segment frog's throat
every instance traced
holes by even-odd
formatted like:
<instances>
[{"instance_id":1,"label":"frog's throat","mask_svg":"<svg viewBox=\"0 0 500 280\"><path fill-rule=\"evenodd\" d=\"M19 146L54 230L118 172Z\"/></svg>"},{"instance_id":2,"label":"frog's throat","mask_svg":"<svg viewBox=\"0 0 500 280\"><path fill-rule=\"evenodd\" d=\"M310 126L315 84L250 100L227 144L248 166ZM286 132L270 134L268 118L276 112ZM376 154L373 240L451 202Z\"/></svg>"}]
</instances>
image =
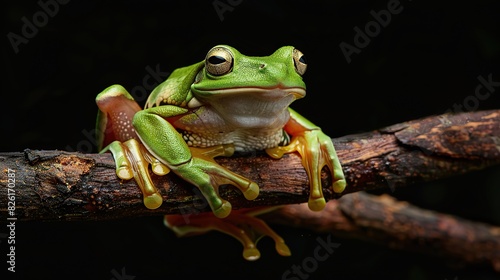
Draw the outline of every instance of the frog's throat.
<instances>
[{"instance_id":1,"label":"frog's throat","mask_svg":"<svg viewBox=\"0 0 500 280\"><path fill-rule=\"evenodd\" d=\"M229 100L229 99L249 102L250 98L259 103L266 104L287 102L286 106L293 102L293 101L304 97L306 93L305 88L299 87L285 87L279 86L270 88L262 87L245 87L237 88L215 89L203 90L197 89L194 93L194 95L188 103L187 107L192 109L197 108L206 104L212 104L221 103L221 100Z\"/></svg>"},{"instance_id":2,"label":"frog's throat","mask_svg":"<svg viewBox=\"0 0 500 280\"><path fill-rule=\"evenodd\" d=\"M216 95L195 97L202 104L207 107L205 112L207 115L203 119L219 118L223 119L225 123L228 123L237 128L252 129L271 129L276 130L282 128L288 120L289 116L287 109L292 102L296 99L295 94L301 94L306 92L302 89L298 88L288 89L283 90L278 88L271 89L253 88L237 88L239 89L221 90Z\"/></svg>"}]
</instances>

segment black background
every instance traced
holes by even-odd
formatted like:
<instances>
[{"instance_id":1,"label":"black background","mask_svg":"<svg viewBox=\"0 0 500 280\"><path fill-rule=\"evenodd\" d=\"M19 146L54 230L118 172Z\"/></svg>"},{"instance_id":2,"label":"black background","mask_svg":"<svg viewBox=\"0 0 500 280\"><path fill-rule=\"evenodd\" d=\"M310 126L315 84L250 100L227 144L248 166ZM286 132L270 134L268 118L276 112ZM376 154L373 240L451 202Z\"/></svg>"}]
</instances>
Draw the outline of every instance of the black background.
<instances>
[{"instance_id":1,"label":"black background","mask_svg":"<svg viewBox=\"0 0 500 280\"><path fill-rule=\"evenodd\" d=\"M246 55L269 55L282 45L294 45L306 55L309 67L304 78L308 87L307 98L294 102L293 107L335 137L374 130L387 125L445 112L460 105L464 111L498 109L500 104L500 86L482 100L473 99L479 76L500 82L500 10L495 1L478 1L439 3L428 1L400 1L398 14L393 14L385 27L380 28L358 54L352 54L349 64L339 46L341 41L354 46L355 26L364 29L366 24L375 21L370 11L378 12L396 1L229 1L71 1L63 5L43 22L43 17L32 17L44 9L35 1L16 1L3 6L3 70L1 118L2 143L0 151L21 151L26 148L97 152L92 137L96 113L95 96L107 86L117 83L132 91L140 101L146 100L139 89L150 68L166 73L201 60L214 44L230 44ZM318 237L327 238L310 231L283 227L274 227L287 241L294 255L288 258L277 256L270 240L264 238L259 244L263 257L254 263L241 259L241 246L236 240L218 233L180 239L162 225L160 216L120 221L55 223L29 222L16 227L16 278L21 279L113 279L113 271L121 272L122 268L136 279L175 279L200 276L222 279L281 279L284 272L313 254ZM492 279L496 276L488 266L461 267L455 262L419 254L391 250L381 245L334 237L333 241L342 245L307 279L364 279L375 276L390 279ZM396 197L422 207L496 225L500 225L500 169L496 167L466 175L387 192ZM24 43L14 46L7 34L23 36L24 18L39 25ZM231 9L217 12L214 3L227 3ZM1 254L5 257L7 249L5 239L0 239ZM0 267L6 272L5 262Z\"/></svg>"}]
</instances>

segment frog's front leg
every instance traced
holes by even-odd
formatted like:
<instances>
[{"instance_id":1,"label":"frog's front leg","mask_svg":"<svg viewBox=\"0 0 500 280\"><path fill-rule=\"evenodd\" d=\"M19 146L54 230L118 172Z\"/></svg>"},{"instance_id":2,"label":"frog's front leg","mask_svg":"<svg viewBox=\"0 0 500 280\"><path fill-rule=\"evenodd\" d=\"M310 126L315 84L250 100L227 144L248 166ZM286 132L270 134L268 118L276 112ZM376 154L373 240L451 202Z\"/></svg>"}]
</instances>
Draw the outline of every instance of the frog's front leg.
<instances>
[{"instance_id":1,"label":"frog's front leg","mask_svg":"<svg viewBox=\"0 0 500 280\"><path fill-rule=\"evenodd\" d=\"M233 154L235 148L231 145L219 145L214 147L204 148L189 148L179 133L165 118L189 113L187 109L169 105L164 105L147 109L139 112L134 116L133 124L137 134L149 152L174 172L185 180L197 186L207 200L214 214L220 218L227 217L231 211L231 204L220 197L218 191L219 185L230 184L239 188L247 199L252 200L258 196L259 189L256 183L230 171L216 163L213 158L216 156L229 156Z\"/></svg>"},{"instance_id":2,"label":"frog's front leg","mask_svg":"<svg viewBox=\"0 0 500 280\"><path fill-rule=\"evenodd\" d=\"M281 146L274 148L267 149L266 151L272 158L280 158L286 153L297 151L302 156L302 163L308 176L310 183L310 194L308 204L310 209L316 211L322 210L325 206L326 202L323 195L321 183L321 172L324 166L327 166L332 174L333 179L332 187L334 192L339 193L343 192L346 186L346 182L341 165L330 137L323 133L321 129L303 117L289 107L290 119L285 127L285 131L292 136L290 144L286 146Z\"/></svg>"}]
</instances>

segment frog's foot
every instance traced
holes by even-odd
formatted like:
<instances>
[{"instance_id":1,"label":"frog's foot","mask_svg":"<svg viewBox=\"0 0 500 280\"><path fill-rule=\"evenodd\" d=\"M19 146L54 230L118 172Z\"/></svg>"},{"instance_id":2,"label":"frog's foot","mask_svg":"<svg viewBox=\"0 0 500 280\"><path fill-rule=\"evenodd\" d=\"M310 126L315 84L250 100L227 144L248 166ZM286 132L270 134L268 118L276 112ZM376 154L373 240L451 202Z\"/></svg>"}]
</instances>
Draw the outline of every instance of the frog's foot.
<instances>
[{"instance_id":1,"label":"frog's foot","mask_svg":"<svg viewBox=\"0 0 500 280\"><path fill-rule=\"evenodd\" d=\"M211 230L216 230L232 236L242 243L243 247L243 257L247 260L252 261L260 258L260 253L256 246L258 241L265 236L271 237L275 243L275 248L278 253L283 256L290 256L291 253L283 238L270 228L265 222L260 219L255 217L255 215L262 213L262 209L248 209L234 210L226 219L220 219L214 216L213 213L202 213L191 216L187 219L182 215L166 215L164 219L165 225L174 231L178 237L200 234L207 232Z\"/></svg>"},{"instance_id":2,"label":"frog's foot","mask_svg":"<svg viewBox=\"0 0 500 280\"><path fill-rule=\"evenodd\" d=\"M232 208L230 203L219 196L219 186L228 184L236 186L242 192L246 199L251 200L255 199L259 193L259 188L256 183L242 176L232 172L215 162L214 157L219 156L231 156L234 152L234 146L231 144L226 144L205 148L196 148L190 147L192 157L190 161L182 165L176 166L174 170L182 175L186 179L198 187L206 199L214 214L219 218L226 218L230 213Z\"/></svg>"},{"instance_id":3,"label":"frog's foot","mask_svg":"<svg viewBox=\"0 0 500 280\"><path fill-rule=\"evenodd\" d=\"M290 153L296 151L302 156L302 165L304 166L310 182L310 194L308 202L309 208L314 211L322 210L326 204L321 185L321 172L324 166L327 166L332 174L333 180L332 188L334 192L339 193L343 192L346 186L346 182L341 165L337 157L331 138L318 129L306 130L293 136L290 145L267 149L265 150L272 158L280 158L286 153Z\"/></svg>"},{"instance_id":4,"label":"frog's foot","mask_svg":"<svg viewBox=\"0 0 500 280\"><path fill-rule=\"evenodd\" d=\"M142 191L144 204L148 209L155 209L161 206L163 200L160 194L152 182L148 170L149 164L151 164L153 172L158 175L164 175L170 172L167 166L164 165L155 158L135 139L131 139L124 142L114 141L104 149L101 152L111 151L115 160L116 166L116 173L118 177L124 180L128 180L134 178Z\"/></svg>"},{"instance_id":5,"label":"frog's foot","mask_svg":"<svg viewBox=\"0 0 500 280\"><path fill-rule=\"evenodd\" d=\"M143 193L144 201L145 206L150 209L157 209L162 203L162 198L153 184L149 175L148 168L150 163L154 173L158 175L164 175L168 173L169 169L145 149L143 145L138 142L139 139L132 124L132 120L134 116L141 108L129 93L121 85L112 85L100 93L96 98L96 102L99 108L97 125L98 141L99 150L104 146L107 146L99 152L103 153L111 150L114 157L116 165L116 173L119 178L126 180L134 178Z\"/></svg>"}]
</instances>

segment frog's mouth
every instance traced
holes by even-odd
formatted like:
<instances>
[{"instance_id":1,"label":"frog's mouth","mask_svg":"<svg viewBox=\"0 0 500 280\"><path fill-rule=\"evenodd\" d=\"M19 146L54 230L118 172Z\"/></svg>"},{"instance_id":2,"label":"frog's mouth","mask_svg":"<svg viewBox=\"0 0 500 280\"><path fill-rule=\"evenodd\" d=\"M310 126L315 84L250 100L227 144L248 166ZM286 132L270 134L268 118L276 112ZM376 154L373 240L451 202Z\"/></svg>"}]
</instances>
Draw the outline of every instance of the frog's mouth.
<instances>
[{"instance_id":1,"label":"frog's mouth","mask_svg":"<svg viewBox=\"0 0 500 280\"><path fill-rule=\"evenodd\" d=\"M243 88L217 89L206 91L202 91L195 93L195 97L188 103L188 107L193 108L201 106L208 106L214 109L223 119L240 127L269 127L283 125L288 118L288 106L294 101L305 96L306 92L304 88L296 87L285 88L281 87L268 88L256 87L245 87Z\"/></svg>"}]
</instances>

